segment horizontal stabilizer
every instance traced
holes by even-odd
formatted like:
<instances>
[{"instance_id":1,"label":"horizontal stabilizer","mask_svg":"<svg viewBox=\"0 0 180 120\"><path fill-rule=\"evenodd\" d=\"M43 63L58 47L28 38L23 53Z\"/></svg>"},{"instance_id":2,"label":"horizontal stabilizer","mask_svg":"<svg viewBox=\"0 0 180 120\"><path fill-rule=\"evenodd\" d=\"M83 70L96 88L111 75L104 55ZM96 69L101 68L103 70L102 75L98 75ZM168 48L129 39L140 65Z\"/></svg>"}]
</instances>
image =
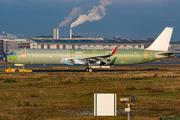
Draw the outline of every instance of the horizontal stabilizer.
<instances>
[{"instance_id":1,"label":"horizontal stabilizer","mask_svg":"<svg viewBox=\"0 0 180 120\"><path fill-rule=\"evenodd\" d=\"M166 57L168 57L176 55L176 53L160 53L157 55L162 55Z\"/></svg>"},{"instance_id":2,"label":"horizontal stabilizer","mask_svg":"<svg viewBox=\"0 0 180 120\"><path fill-rule=\"evenodd\" d=\"M147 50L162 51L168 51L168 49L171 37L173 31L173 27L166 27L163 31L156 39L148 48L145 49Z\"/></svg>"}]
</instances>

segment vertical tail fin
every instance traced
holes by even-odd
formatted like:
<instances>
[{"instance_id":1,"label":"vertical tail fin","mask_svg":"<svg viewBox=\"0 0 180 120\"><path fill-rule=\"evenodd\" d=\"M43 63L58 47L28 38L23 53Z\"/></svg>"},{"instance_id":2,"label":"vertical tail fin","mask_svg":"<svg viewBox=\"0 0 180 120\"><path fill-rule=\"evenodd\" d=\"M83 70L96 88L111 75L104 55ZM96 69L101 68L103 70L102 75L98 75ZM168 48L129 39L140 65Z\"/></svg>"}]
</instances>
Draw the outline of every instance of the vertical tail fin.
<instances>
[{"instance_id":1,"label":"vertical tail fin","mask_svg":"<svg viewBox=\"0 0 180 120\"><path fill-rule=\"evenodd\" d=\"M146 47L146 50L150 50L163 51L168 51L168 48L171 37L173 31L173 27L166 27L163 31L156 39L147 49Z\"/></svg>"}]
</instances>

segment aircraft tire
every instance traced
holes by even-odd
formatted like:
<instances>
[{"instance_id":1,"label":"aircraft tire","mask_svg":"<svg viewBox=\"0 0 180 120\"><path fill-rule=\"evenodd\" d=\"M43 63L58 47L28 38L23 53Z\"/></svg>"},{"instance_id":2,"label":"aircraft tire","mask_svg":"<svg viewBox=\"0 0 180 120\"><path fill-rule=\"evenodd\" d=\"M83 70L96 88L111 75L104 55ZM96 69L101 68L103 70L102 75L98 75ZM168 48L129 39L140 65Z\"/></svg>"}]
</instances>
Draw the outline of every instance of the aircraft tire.
<instances>
[{"instance_id":1,"label":"aircraft tire","mask_svg":"<svg viewBox=\"0 0 180 120\"><path fill-rule=\"evenodd\" d=\"M92 68L88 68L90 69L87 71L92 72Z\"/></svg>"},{"instance_id":2,"label":"aircraft tire","mask_svg":"<svg viewBox=\"0 0 180 120\"><path fill-rule=\"evenodd\" d=\"M86 72L92 72L92 68L86 68Z\"/></svg>"}]
</instances>

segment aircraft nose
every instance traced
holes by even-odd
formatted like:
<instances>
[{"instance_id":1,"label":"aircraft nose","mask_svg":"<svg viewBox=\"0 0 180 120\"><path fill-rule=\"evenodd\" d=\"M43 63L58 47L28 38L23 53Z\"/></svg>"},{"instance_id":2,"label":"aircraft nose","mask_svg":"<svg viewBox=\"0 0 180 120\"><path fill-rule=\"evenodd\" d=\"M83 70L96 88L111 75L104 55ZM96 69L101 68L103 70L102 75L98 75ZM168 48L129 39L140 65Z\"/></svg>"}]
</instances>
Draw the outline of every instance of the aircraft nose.
<instances>
[{"instance_id":1,"label":"aircraft nose","mask_svg":"<svg viewBox=\"0 0 180 120\"><path fill-rule=\"evenodd\" d=\"M67 65L68 63L68 59L63 59L62 63Z\"/></svg>"}]
</instances>

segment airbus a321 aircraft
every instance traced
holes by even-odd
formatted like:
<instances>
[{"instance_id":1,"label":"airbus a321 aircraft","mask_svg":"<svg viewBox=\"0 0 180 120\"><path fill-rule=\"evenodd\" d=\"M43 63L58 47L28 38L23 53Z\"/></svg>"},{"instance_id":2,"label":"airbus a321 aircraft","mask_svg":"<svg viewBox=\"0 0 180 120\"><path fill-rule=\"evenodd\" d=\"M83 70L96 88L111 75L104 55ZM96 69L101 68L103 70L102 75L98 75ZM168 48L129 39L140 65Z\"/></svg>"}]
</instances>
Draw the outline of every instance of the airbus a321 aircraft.
<instances>
[{"instance_id":1,"label":"airbus a321 aircraft","mask_svg":"<svg viewBox=\"0 0 180 120\"><path fill-rule=\"evenodd\" d=\"M76 65L83 65L87 66L86 71L91 72L92 70L91 66L106 65L130 65L135 64L144 63L161 59L167 57L175 55L175 53L169 52L168 53L168 48L172 33L173 29L173 27L166 27L163 31L157 38L147 49L141 50L122 50L118 49L117 45L112 51L107 49L57 49L26 49L16 50L7 55L5 59L8 63L14 63L15 65L38 64L53 64L58 65L56 64Z\"/></svg>"}]
</instances>

